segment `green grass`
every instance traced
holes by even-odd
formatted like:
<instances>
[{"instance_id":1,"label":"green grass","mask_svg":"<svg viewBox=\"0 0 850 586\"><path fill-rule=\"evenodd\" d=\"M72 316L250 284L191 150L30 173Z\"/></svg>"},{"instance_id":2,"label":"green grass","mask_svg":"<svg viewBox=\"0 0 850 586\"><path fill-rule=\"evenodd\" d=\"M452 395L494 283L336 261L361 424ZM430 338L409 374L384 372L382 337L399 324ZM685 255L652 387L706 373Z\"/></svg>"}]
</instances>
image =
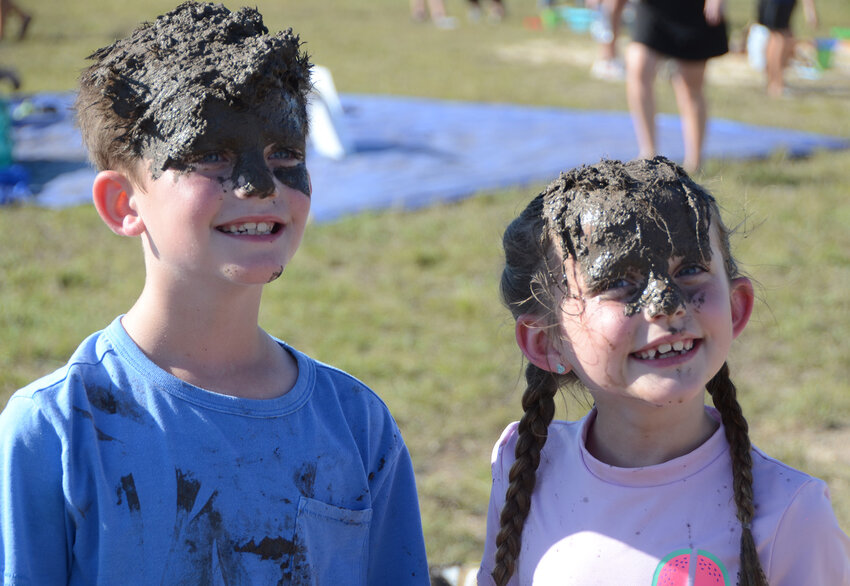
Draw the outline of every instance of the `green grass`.
<instances>
[{"instance_id":1,"label":"green grass","mask_svg":"<svg viewBox=\"0 0 850 586\"><path fill-rule=\"evenodd\" d=\"M414 458L431 563L479 561L489 487L489 453L503 426L520 415L521 367L510 318L497 299L501 230L541 185L527 185L408 213L396 210L363 214L309 227L304 244L282 280L267 288L260 317L267 329L318 358L333 363L365 380L386 400L398 420ZM850 152L820 152L804 160L778 155L763 161L710 161L700 179L722 200L729 224L741 224L734 244L743 268L757 281L760 301L750 326L735 345L730 361L756 443L768 452L829 481L840 523L850 529L850 461L843 446L850 440L850 173ZM401 94L591 109L625 110L624 86L591 80L586 65L563 56L592 56L592 40L563 30L535 32L522 28L522 17L533 13L536 2L508 2L513 17L500 26L466 24L449 33L409 22L406 1L293 1L259 2L271 30L291 25L302 35L316 62L330 67L341 92ZM83 337L129 307L140 290L142 265L139 243L112 235L89 206L60 211L22 207L0 210L0 406L15 389L61 365ZM160 0L129 4L103 0L72 2L30 0L25 4L37 16L25 43L0 42L0 64L17 66L27 91L71 90L85 55L174 5ZM793 99L767 100L758 83L713 82L708 89L712 116L850 136L850 71L834 69L818 81L795 81ZM831 26L850 25L850 9L845 0L818 0L824 35ZM735 3L730 21L735 31L746 26L751 3ZM658 81L660 110L676 112L669 86ZM538 65L527 60L531 48L543 46L546 58ZM587 407L565 397L570 417L580 416ZM462 18L465 7L460 0L447 0L449 11Z\"/></svg>"}]
</instances>

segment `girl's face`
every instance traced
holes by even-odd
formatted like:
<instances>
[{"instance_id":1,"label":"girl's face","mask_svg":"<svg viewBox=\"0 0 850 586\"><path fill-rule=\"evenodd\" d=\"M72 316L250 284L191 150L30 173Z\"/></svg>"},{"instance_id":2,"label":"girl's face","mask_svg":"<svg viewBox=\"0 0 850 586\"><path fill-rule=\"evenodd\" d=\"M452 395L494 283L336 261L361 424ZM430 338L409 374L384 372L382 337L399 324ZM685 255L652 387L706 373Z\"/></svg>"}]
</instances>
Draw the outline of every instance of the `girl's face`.
<instances>
[{"instance_id":1,"label":"girl's face","mask_svg":"<svg viewBox=\"0 0 850 586\"><path fill-rule=\"evenodd\" d=\"M744 328L752 306L753 290L747 278L728 279L716 229L709 229L710 252L682 241L652 250L643 246L640 257L629 247L607 247L594 234L594 226L585 226L585 239L592 244L582 263L570 258L564 264L568 294L559 298L560 354L592 394L597 404L628 399L659 406L703 400L705 386L726 360L732 341ZM637 232L645 235L650 227L641 223ZM671 250L685 253L672 255Z\"/></svg>"}]
</instances>

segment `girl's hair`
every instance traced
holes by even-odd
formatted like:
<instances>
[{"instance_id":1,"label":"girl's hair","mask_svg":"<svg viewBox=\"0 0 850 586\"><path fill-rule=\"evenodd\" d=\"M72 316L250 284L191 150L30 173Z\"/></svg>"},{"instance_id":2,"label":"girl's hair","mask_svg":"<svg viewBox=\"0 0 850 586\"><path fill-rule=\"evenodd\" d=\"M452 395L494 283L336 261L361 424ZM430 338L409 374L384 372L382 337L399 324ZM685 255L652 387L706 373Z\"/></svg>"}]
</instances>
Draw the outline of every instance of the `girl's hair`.
<instances>
[{"instance_id":1,"label":"girl's hair","mask_svg":"<svg viewBox=\"0 0 850 586\"><path fill-rule=\"evenodd\" d=\"M561 176L536 197L506 229L503 240L506 261L500 284L502 299L515 318L526 313L547 317L555 324L556 287L567 287L563 277L563 258L572 248L556 225L559 220L550 213L553 201L564 198L567 193L606 191L618 197L627 197L650 190L679 193L684 197L695 197L707 206L710 223L716 228L727 274L730 279L740 275L731 253L729 243L730 230L723 224L716 201L706 190L691 180L681 167L662 157L652 159L622 163L618 161L603 161L594 166L583 166ZM492 575L498 586L506 584L515 572L520 551L523 527L529 512L541 454L555 410L554 396L560 387L578 381L574 374L557 375L529 363L525 371L527 386L522 398L523 414L517 429L516 459L509 472L509 484L500 518L500 530L496 538L495 566ZM732 459L734 501L741 527L739 586L766 586L767 582L758 558L751 529L754 513L751 443L748 434L748 426L736 397L736 389L729 376L729 367L725 364L706 386L721 416Z\"/></svg>"}]
</instances>

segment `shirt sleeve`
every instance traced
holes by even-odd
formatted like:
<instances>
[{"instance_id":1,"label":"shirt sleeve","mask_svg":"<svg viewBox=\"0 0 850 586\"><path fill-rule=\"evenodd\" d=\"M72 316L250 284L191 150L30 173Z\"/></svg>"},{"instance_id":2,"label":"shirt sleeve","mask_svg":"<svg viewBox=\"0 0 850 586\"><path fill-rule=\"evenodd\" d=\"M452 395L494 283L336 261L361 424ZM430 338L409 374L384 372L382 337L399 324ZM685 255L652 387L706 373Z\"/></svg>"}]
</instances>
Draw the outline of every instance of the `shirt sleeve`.
<instances>
[{"instance_id":1,"label":"shirt sleeve","mask_svg":"<svg viewBox=\"0 0 850 586\"><path fill-rule=\"evenodd\" d=\"M850 584L850 540L840 527L832 508L827 485L822 480L811 480L802 487L783 516L778 528L770 557L770 566L766 569L771 586L793 586L804 584L815 586L828 586L840 584Z\"/></svg>"},{"instance_id":2,"label":"shirt sleeve","mask_svg":"<svg viewBox=\"0 0 850 586\"><path fill-rule=\"evenodd\" d=\"M29 397L13 396L0 416L0 568L3 572L4 585L29 584L67 584L71 546L62 487L61 444L55 430Z\"/></svg>"},{"instance_id":3,"label":"shirt sleeve","mask_svg":"<svg viewBox=\"0 0 850 586\"><path fill-rule=\"evenodd\" d=\"M384 465L388 469L382 483L372 495L372 517L370 529L368 575L367 584L405 584L426 586L430 584L419 505L412 464L407 448L399 437L399 447L396 458Z\"/></svg>"}]
</instances>

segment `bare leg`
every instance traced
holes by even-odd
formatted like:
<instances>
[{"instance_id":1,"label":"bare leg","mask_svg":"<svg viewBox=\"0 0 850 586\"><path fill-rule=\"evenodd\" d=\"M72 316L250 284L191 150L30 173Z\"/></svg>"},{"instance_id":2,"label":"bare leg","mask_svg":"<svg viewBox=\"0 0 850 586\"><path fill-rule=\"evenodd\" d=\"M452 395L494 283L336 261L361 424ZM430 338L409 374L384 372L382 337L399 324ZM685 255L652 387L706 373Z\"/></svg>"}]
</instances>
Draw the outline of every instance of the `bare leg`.
<instances>
[{"instance_id":1,"label":"bare leg","mask_svg":"<svg viewBox=\"0 0 850 586\"><path fill-rule=\"evenodd\" d=\"M9 0L0 0L0 39L4 39L5 29L5 23L9 13L10 7L11 9Z\"/></svg>"},{"instance_id":2,"label":"bare leg","mask_svg":"<svg viewBox=\"0 0 850 586\"><path fill-rule=\"evenodd\" d=\"M626 53L626 81L627 99L638 144L640 158L652 158L656 153L654 84L657 68L658 56L656 52L643 44L632 42L629 46Z\"/></svg>"},{"instance_id":3,"label":"bare leg","mask_svg":"<svg viewBox=\"0 0 850 586\"><path fill-rule=\"evenodd\" d=\"M685 153L683 167L690 173L698 171L701 165L701 154L706 131L707 117L707 105L704 93L705 61L687 61L677 60L677 70L671 80L680 114Z\"/></svg>"},{"instance_id":4,"label":"bare leg","mask_svg":"<svg viewBox=\"0 0 850 586\"><path fill-rule=\"evenodd\" d=\"M767 93L772 97L780 97L784 89L784 71L787 66L790 59L793 48L793 38L790 31L770 31L765 56L765 66L767 78Z\"/></svg>"},{"instance_id":5,"label":"bare leg","mask_svg":"<svg viewBox=\"0 0 850 586\"><path fill-rule=\"evenodd\" d=\"M419 22L427 20L427 16L425 6L425 0L410 0L410 6L411 18L415 21Z\"/></svg>"},{"instance_id":6,"label":"bare leg","mask_svg":"<svg viewBox=\"0 0 850 586\"><path fill-rule=\"evenodd\" d=\"M446 12L443 0L428 0L429 11L431 15L431 19L435 21L446 18Z\"/></svg>"},{"instance_id":7,"label":"bare leg","mask_svg":"<svg viewBox=\"0 0 850 586\"><path fill-rule=\"evenodd\" d=\"M605 14L609 21L609 25L611 33L611 41L602 44L602 58L608 60L614 60L617 56L616 46L621 27L622 13L626 4L627 0L606 0L603 5Z\"/></svg>"}]
</instances>

